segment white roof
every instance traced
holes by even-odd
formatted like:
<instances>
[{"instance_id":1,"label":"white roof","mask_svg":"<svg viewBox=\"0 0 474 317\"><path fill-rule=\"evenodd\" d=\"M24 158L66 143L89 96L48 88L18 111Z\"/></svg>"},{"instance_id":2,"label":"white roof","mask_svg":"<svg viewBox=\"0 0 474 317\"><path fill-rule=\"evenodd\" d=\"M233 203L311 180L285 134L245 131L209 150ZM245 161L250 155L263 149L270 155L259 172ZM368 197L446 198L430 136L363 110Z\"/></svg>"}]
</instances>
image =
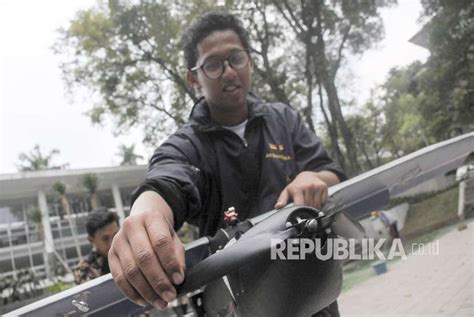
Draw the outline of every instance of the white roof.
<instances>
[{"instance_id":1,"label":"white roof","mask_svg":"<svg viewBox=\"0 0 474 317\"><path fill-rule=\"evenodd\" d=\"M86 191L82 184L83 177L87 174L97 174L99 178L99 184L98 189L111 189L113 184L123 187L137 186L144 178L147 166L145 165L139 165L135 166L125 166L107 167L83 169L62 169L54 170L32 171L7 174L0 174L0 201L5 200L30 197L36 197L39 190L47 192L51 191L53 184L59 181L66 185L67 193L77 193Z\"/></svg>"}]
</instances>

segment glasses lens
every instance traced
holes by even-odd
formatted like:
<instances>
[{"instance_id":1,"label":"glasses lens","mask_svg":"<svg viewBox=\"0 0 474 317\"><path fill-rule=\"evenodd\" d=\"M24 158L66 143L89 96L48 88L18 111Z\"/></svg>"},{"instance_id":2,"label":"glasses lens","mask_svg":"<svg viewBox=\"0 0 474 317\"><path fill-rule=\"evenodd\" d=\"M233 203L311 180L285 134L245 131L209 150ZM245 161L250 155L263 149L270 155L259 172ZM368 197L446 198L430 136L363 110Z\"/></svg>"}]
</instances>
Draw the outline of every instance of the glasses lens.
<instances>
[{"instance_id":1,"label":"glasses lens","mask_svg":"<svg viewBox=\"0 0 474 317\"><path fill-rule=\"evenodd\" d=\"M202 69L207 77L213 79L219 78L223 74L224 68L224 61L217 59L212 59L203 64ZM228 62L231 67L235 69L240 70L244 68L248 65L249 61L249 57L246 51L238 51L234 53L228 58Z\"/></svg>"},{"instance_id":2,"label":"glasses lens","mask_svg":"<svg viewBox=\"0 0 474 317\"><path fill-rule=\"evenodd\" d=\"M219 60L210 60L203 65L203 70L206 75L210 78L218 78L222 73L222 68L223 62Z\"/></svg>"},{"instance_id":3,"label":"glasses lens","mask_svg":"<svg viewBox=\"0 0 474 317\"><path fill-rule=\"evenodd\" d=\"M234 68L239 70L244 68L247 66L249 59L248 60L248 55L246 51L238 51L229 57L229 64Z\"/></svg>"}]
</instances>

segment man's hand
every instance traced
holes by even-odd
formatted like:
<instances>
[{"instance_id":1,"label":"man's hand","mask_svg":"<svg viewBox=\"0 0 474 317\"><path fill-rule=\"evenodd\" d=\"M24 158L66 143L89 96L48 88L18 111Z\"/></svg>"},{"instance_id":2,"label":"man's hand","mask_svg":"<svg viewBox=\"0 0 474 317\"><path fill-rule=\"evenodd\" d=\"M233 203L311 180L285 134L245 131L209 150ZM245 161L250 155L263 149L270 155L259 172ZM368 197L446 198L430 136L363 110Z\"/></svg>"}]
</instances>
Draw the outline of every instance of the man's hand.
<instances>
[{"instance_id":1,"label":"man's hand","mask_svg":"<svg viewBox=\"0 0 474 317\"><path fill-rule=\"evenodd\" d=\"M148 191L141 194L132 207L131 215L125 220L121 229L115 236L108 256L110 269L116 284L129 299L140 305L145 306L147 301L159 309L164 309L168 303L176 298L176 291L174 286L183 283L185 267L184 247L173 228L173 215L169 206L160 195L154 192Z\"/></svg>"},{"instance_id":2,"label":"man's hand","mask_svg":"<svg viewBox=\"0 0 474 317\"><path fill-rule=\"evenodd\" d=\"M338 178L334 173L328 171L316 172L304 171L297 175L295 179L283 190L278 199L275 208L279 209L284 207L288 204L290 197L295 205L305 205L320 209L324 206L328 198L328 187L340 182Z\"/></svg>"}]
</instances>

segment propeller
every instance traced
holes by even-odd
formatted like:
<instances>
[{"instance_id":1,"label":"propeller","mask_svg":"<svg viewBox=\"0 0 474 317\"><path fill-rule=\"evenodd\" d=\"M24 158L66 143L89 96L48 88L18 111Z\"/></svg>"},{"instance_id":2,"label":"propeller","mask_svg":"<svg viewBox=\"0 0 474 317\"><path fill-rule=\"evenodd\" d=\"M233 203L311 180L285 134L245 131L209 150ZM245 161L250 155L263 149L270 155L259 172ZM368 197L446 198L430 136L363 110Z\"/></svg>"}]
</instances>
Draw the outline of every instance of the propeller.
<instances>
[{"instance_id":1,"label":"propeller","mask_svg":"<svg viewBox=\"0 0 474 317\"><path fill-rule=\"evenodd\" d=\"M299 233L299 229L293 226L288 228L285 225L289 214L298 207L288 207L283 209L279 212L259 223L259 225L251 228L241 236L239 240L231 240L227 247L202 260L194 266L188 269L186 275L184 283L177 287L178 294L184 294L193 291L202 286L240 267L253 261L257 261L262 256L266 256L270 249L270 243L271 239L285 240L295 236Z\"/></svg>"}]
</instances>

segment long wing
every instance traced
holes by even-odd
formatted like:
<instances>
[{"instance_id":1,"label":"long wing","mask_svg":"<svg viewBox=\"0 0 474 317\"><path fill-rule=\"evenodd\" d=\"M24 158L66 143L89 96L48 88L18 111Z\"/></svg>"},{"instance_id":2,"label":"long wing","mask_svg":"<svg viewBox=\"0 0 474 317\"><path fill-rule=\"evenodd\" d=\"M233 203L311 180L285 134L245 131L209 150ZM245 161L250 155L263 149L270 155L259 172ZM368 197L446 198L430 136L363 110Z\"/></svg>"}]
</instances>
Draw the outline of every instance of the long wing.
<instances>
[{"instance_id":1,"label":"long wing","mask_svg":"<svg viewBox=\"0 0 474 317\"><path fill-rule=\"evenodd\" d=\"M332 203L328 205L328 209L332 208L336 211L343 210L356 218L360 218L369 212L385 207L389 202L390 198L432 178L442 175L461 166L467 157L474 152L474 132L429 146L355 177L349 180L331 187L329 193Z\"/></svg>"},{"instance_id":2,"label":"long wing","mask_svg":"<svg viewBox=\"0 0 474 317\"><path fill-rule=\"evenodd\" d=\"M354 217L358 218L375 209L379 209L388 204L390 197L427 180L450 171L461 165L469 154L474 151L474 133L469 133L425 148L344 182L329 188L330 202L325 210L328 216L335 217L335 226L339 225L336 215L343 210ZM115 286L110 274L10 312L7 316L45 316L73 314L75 312L81 315L100 316L132 314L140 309L125 298ZM205 260L212 264L210 268L220 267L218 271L204 268L201 260L208 256L207 252L209 239L202 238L187 248L186 253L187 261L192 258L192 266L188 267L187 280L182 287L188 291L204 285L197 285L221 276L235 269L236 264L243 263L262 251L258 247L257 253L253 247L256 240L252 239L242 239L226 250L226 257L214 255ZM275 209L250 221L255 225L278 213ZM352 221L343 218L339 222L340 228L335 230L345 231ZM235 263L227 258L233 256L232 248L236 251L238 255ZM200 276L200 283L193 282L192 276L198 272ZM348 234L352 234L349 227ZM269 236L265 239L273 238Z\"/></svg>"}]
</instances>

